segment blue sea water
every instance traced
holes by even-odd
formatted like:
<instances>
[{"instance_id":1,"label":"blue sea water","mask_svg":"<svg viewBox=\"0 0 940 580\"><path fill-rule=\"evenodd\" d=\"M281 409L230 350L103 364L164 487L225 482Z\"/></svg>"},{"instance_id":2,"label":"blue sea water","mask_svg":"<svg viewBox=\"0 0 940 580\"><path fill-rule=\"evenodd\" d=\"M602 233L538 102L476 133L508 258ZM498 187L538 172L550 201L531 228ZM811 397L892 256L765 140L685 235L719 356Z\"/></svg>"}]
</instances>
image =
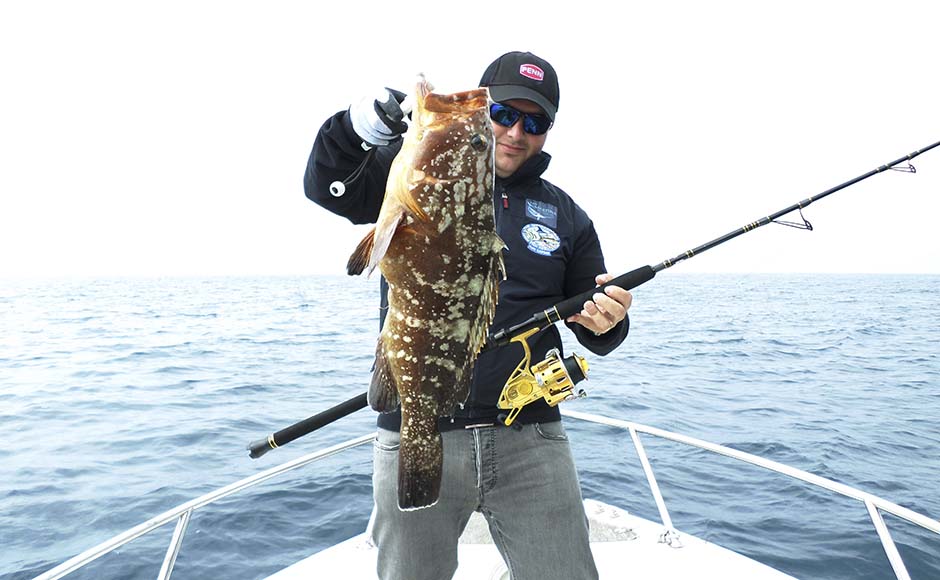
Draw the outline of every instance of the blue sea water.
<instances>
[{"instance_id":1,"label":"blue sea water","mask_svg":"<svg viewBox=\"0 0 940 580\"><path fill-rule=\"evenodd\" d=\"M311 451L371 431L375 416L364 409L255 461L248 458L245 444L366 390L377 328L377 282L315 275L295 278L105 279L0 281L0 580L29 579L80 552L189 499ZM631 335L618 351L601 359L567 339L568 348L589 357L588 397L568 407L658 427L723 444L851 485L937 519L940 513L940 276L856 275L710 275L666 272L634 291ZM676 526L801 578L876 579L894 577L863 505L779 475L672 443L643 438ZM364 530L371 507L370 447L365 446L281 477L195 512L173 578L260 579L304 556ZM585 494L651 519L658 515L628 435L612 428L568 422ZM157 574L173 527L168 525L73 574L72 578L150 579ZM940 537L889 515L885 519L914 579L940 579Z\"/></svg>"}]
</instances>

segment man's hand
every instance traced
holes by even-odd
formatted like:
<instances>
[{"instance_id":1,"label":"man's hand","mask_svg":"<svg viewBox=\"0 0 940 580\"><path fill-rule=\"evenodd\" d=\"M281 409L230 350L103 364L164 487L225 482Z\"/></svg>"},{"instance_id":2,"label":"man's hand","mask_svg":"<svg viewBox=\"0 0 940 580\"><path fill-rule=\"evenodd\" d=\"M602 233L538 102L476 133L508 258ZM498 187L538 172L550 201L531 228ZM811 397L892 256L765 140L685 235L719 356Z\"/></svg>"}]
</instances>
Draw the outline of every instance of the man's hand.
<instances>
[{"instance_id":1,"label":"man's hand","mask_svg":"<svg viewBox=\"0 0 940 580\"><path fill-rule=\"evenodd\" d=\"M401 105L406 96L403 92L385 88L376 96L367 96L352 104L349 110L350 119L357 135L369 146L385 146L397 139L408 127L404 120L405 114L402 110Z\"/></svg>"},{"instance_id":2,"label":"man's hand","mask_svg":"<svg viewBox=\"0 0 940 580\"><path fill-rule=\"evenodd\" d=\"M593 295L593 299L585 302L581 313L567 317L566 321L577 323L599 335L604 334L625 318L632 303L632 294L622 288L615 286L608 286L603 293L599 291ZM602 285L613 279L613 275L605 273L596 276L595 280L598 286Z\"/></svg>"}]
</instances>

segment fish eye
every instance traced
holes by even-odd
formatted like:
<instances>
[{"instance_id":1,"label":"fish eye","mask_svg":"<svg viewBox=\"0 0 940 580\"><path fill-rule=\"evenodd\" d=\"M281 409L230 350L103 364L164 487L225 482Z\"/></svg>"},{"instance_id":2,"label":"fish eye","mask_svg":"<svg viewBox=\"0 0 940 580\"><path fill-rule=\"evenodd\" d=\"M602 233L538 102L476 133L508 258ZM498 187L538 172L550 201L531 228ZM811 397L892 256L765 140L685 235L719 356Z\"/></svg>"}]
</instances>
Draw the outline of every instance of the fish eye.
<instances>
[{"instance_id":1,"label":"fish eye","mask_svg":"<svg viewBox=\"0 0 940 580\"><path fill-rule=\"evenodd\" d=\"M473 148L478 151L482 152L487 149L487 142L486 138L479 134L475 132L470 139L470 143Z\"/></svg>"}]
</instances>

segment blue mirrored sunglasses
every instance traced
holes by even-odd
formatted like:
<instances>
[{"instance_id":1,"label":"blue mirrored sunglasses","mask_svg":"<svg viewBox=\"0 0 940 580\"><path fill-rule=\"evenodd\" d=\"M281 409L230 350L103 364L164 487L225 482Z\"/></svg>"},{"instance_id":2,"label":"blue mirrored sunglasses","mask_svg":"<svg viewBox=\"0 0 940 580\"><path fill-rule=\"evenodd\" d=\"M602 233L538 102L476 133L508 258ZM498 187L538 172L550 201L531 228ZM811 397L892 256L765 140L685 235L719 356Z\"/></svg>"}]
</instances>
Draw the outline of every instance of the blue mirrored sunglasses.
<instances>
[{"instance_id":1,"label":"blue mirrored sunglasses","mask_svg":"<svg viewBox=\"0 0 940 580\"><path fill-rule=\"evenodd\" d=\"M514 126L522 117L524 132L533 135L543 135L552 127L553 121L545 114L525 113L507 105L499 103L492 103L490 107L490 118L495 122L507 128Z\"/></svg>"}]
</instances>

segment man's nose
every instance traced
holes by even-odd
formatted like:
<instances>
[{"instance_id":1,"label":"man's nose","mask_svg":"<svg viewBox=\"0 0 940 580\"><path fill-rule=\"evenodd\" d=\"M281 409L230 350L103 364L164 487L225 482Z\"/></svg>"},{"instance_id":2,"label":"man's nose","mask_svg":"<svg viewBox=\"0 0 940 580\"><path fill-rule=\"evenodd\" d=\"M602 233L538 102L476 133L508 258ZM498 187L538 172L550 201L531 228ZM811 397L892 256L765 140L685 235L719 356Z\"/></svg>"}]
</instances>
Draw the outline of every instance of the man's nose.
<instances>
[{"instance_id":1,"label":"man's nose","mask_svg":"<svg viewBox=\"0 0 940 580\"><path fill-rule=\"evenodd\" d=\"M520 118L513 126L509 128L508 132L511 137L515 140L521 140L525 137L525 133L523 127L524 123L524 119Z\"/></svg>"}]
</instances>

